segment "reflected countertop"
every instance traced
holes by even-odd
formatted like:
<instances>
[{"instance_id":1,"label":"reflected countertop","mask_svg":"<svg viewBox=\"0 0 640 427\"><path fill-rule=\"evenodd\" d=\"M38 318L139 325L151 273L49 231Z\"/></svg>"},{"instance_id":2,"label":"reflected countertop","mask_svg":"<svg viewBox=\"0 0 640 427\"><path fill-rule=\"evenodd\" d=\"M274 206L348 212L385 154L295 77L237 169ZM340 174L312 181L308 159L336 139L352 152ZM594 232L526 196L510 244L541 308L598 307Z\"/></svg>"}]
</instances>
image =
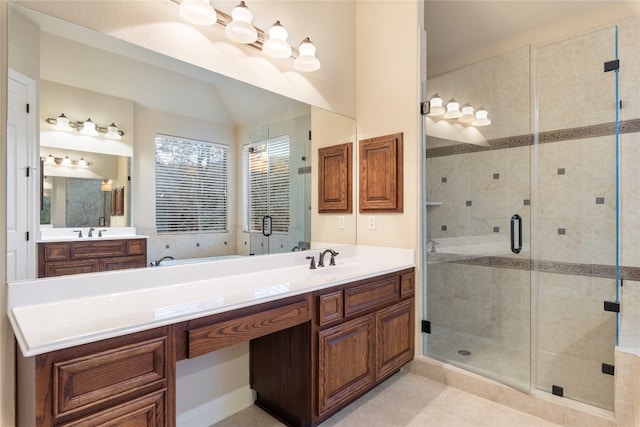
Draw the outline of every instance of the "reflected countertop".
<instances>
[{"instance_id":1,"label":"reflected countertop","mask_svg":"<svg viewBox=\"0 0 640 427\"><path fill-rule=\"evenodd\" d=\"M317 260L318 250L232 259L201 263L67 276L8 283L8 315L19 345L24 356L32 356L51 351L123 335L310 292L415 266L414 250L350 245L334 248L341 254L336 258L336 265L310 270L307 256L315 255Z\"/></svg>"}]
</instances>

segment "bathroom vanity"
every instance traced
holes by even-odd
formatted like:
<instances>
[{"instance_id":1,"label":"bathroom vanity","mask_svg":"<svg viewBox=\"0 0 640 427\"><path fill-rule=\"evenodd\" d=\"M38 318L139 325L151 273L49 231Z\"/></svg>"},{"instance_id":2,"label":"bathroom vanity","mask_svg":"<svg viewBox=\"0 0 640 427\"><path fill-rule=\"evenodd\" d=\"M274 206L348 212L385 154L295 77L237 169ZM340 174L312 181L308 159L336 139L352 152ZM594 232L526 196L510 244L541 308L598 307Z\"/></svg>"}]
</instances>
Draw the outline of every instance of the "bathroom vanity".
<instances>
[{"instance_id":1,"label":"bathroom vanity","mask_svg":"<svg viewBox=\"0 0 640 427\"><path fill-rule=\"evenodd\" d=\"M414 274L413 251L400 250L402 256L392 256L393 249L352 247L342 249L338 265L310 271L304 253L219 261L213 274L210 263L94 274L88 289L73 297L33 294L41 281L9 284L9 316L21 350L18 359L18 407L20 426L88 425L175 426L176 361L196 357L244 341L250 341L250 382L257 395L256 404L292 426L314 426L401 368L414 354ZM47 280L59 282L63 293L79 288L81 275ZM108 294L103 287L111 283L111 290ZM186 274L194 281L184 282Z\"/></svg>"}]
</instances>

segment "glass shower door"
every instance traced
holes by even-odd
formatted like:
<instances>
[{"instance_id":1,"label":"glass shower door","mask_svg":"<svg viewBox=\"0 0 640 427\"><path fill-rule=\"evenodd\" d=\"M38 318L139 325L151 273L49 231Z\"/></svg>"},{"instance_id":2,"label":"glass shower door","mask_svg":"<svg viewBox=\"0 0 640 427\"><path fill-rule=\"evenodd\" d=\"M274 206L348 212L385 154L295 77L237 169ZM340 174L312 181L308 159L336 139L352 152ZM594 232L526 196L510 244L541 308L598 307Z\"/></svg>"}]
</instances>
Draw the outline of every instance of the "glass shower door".
<instances>
[{"instance_id":1,"label":"glass shower door","mask_svg":"<svg viewBox=\"0 0 640 427\"><path fill-rule=\"evenodd\" d=\"M437 93L445 100L455 97L460 103L468 102L476 108L484 105L492 121L489 126L479 126L433 115L426 116L426 222L427 318L432 332L423 335L426 354L528 391L530 387L530 295L530 230L531 218L530 161L531 145L529 106L529 47L523 47L507 54L427 81L429 95Z\"/></svg>"},{"instance_id":2,"label":"glass shower door","mask_svg":"<svg viewBox=\"0 0 640 427\"><path fill-rule=\"evenodd\" d=\"M532 176L536 184L534 272L537 299L536 372L535 385L542 390L611 410L613 406L613 378L614 348L616 344L616 313L603 310L604 301L617 301L618 235L617 225L618 205L616 168L618 163L616 130L617 114L617 71L605 72L605 62L617 59L616 28L609 28L534 49L532 55L534 98L537 106L535 164Z\"/></svg>"},{"instance_id":3,"label":"glass shower door","mask_svg":"<svg viewBox=\"0 0 640 427\"><path fill-rule=\"evenodd\" d=\"M310 174L309 161L310 143L309 139L310 117L305 116L266 126L250 135L251 142L243 151L245 166L244 187L246 214L245 231L249 233L250 253L254 255L292 251L296 248L308 249L310 237Z\"/></svg>"}]
</instances>

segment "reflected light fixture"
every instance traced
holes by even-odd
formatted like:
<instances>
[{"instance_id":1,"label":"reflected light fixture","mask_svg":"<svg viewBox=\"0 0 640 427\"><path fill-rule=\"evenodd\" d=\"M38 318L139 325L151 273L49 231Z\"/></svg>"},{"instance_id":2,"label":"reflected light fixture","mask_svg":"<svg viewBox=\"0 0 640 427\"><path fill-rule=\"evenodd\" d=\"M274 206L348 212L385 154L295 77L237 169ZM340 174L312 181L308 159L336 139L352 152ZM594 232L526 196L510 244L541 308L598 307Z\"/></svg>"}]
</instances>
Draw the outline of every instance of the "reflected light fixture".
<instances>
[{"instance_id":1,"label":"reflected light fixture","mask_svg":"<svg viewBox=\"0 0 640 427\"><path fill-rule=\"evenodd\" d=\"M88 162L83 158L81 158L81 159L77 161L77 166L82 167L86 167L88 166Z\"/></svg>"},{"instance_id":2,"label":"reflected light fixture","mask_svg":"<svg viewBox=\"0 0 640 427\"><path fill-rule=\"evenodd\" d=\"M243 0L231 11L232 21L225 27L225 33L228 38L238 43L248 44L256 41L258 37L257 29L251 24L253 17L253 15L244 2Z\"/></svg>"},{"instance_id":3,"label":"reflected light fixture","mask_svg":"<svg viewBox=\"0 0 640 427\"><path fill-rule=\"evenodd\" d=\"M486 126L491 124L491 120L488 117L488 112L484 107L480 107L476 112L475 117L477 118L471 123L475 126Z\"/></svg>"},{"instance_id":4,"label":"reflected light fixture","mask_svg":"<svg viewBox=\"0 0 640 427\"><path fill-rule=\"evenodd\" d=\"M444 113L444 118L451 119L458 118L462 116L462 113L459 108L459 103L452 98L448 102L446 108L447 110L445 114Z\"/></svg>"},{"instance_id":5,"label":"reflected light fixture","mask_svg":"<svg viewBox=\"0 0 640 427\"><path fill-rule=\"evenodd\" d=\"M46 165L55 165L56 163L55 158L50 154L45 158L44 163Z\"/></svg>"},{"instance_id":6,"label":"reflected light fixture","mask_svg":"<svg viewBox=\"0 0 640 427\"><path fill-rule=\"evenodd\" d=\"M113 123L107 127L107 132L105 136L107 138L116 140L120 140L122 137L119 132L118 127L114 124L116 123Z\"/></svg>"},{"instance_id":7,"label":"reflected light fixture","mask_svg":"<svg viewBox=\"0 0 640 427\"><path fill-rule=\"evenodd\" d=\"M461 115L459 119L458 119L460 122L467 123L473 122L475 120L474 109L469 103L465 103L467 104L464 104L461 110Z\"/></svg>"},{"instance_id":8,"label":"reflected light fixture","mask_svg":"<svg viewBox=\"0 0 640 427\"><path fill-rule=\"evenodd\" d=\"M97 136L98 134L95 123L89 118L83 123L82 129L79 131L84 135L93 136Z\"/></svg>"},{"instance_id":9,"label":"reflected light fixture","mask_svg":"<svg viewBox=\"0 0 640 427\"><path fill-rule=\"evenodd\" d=\"M288 33L285 28L281 25L280 21L276 21L269 30L268 33L269 38L263 43L262 50L268 56L278 59L282 59L290 57L292 52L292 48L287 41Z\"/></svg>"},{"instance_id":10,"label":"reflected light fixture","mask_svg":"<svg viewBox=\"0 0 640 427\"><path fill-rule=\"evenodd\" d=\"M55 122L54 128L55 130L66 131L71 131L74 129L69 125L69 121L67 117L63 113L55 119L56 123Z\"/></svg>"},{"instance_id":11,"label":"reflected light fixture","mask_svg":"<svg viewBox=\"0 0 640 427\"><path fill-rule=\"evenodd\" d=\"M72 164L72 163L71 159L67 156L66 156L62 159L61 164L63 166L71 166Z\"/></svg>"},{"instance_id":12,"label":"reflected light fixture","mask_svg":"<svg viewBox=\"0 0 640 427\"><path fill-rule=\"evenodd\" d=\"M214 8L210 5L208 0L183 0L179 7L179 12L182 17L189 22L198 25L212 25L216 23L217 19L217 14Z\"/></svg>"},{"instance_id":13,"label":"reflected light fixture","mask_svg":"<svg viewBox=\"0 0 640 427\"><path fill-rule=\"evenodd\" d=\"M434 117L439 116L444 114L446 110L443 106L443 100L436 92L429 101L429 113L426 115Z\"/></svg>"},{"instance_id":14,"label":"reflected light fixture","mask_svg":"<svg viewBox=\"0 0 640 427\"><path fill-rule=\"evenodd\" d=\"M298 58L295 59L294 64L295 69L299 71L308 72L317 71L320 67L320 61L315 57L316 48L307 36L301 43L298 49L300 54Z\"/></svg>"}]
</instances>

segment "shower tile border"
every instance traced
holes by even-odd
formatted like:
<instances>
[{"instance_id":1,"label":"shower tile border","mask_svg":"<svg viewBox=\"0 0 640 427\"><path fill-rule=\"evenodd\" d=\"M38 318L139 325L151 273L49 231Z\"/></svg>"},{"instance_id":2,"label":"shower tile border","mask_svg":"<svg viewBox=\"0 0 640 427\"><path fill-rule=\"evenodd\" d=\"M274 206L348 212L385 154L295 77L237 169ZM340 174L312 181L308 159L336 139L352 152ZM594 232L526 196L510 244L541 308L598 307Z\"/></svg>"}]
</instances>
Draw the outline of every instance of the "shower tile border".
<instances>
[{"instance_id":1,"label":"shower tile border","mask_svg":"<svg viewBox=\"0 0 640 427\"><path fill-rule=\"evenodd\" d=\"M452 263L486 267L532 271L579 276L616 279L616 269L614 265L598 264L589 264L573 263L541 260L519 259L509 257L487 256L475 256L440 253L436 253L433 257L435 262ZM640 281L640 267L621 266L620 271L620 278L625 280Z\"/></svg>"},{"instance_id":2,"label":"shower tile border","mask_svg":"<svg viewBox=\"0 0 640 427\"><path fill-rule=\"evenodd\" d=\"M426 148L426 157L430 158L472 153L534 145L534 135L531 134L488 140L488 146L484 146L462 143L457 143L446 147ZM539 133L538 143L546 143L597 137L615 135L615 122L610 122L601 124L581 127L543 132ZM640 119L620 121L620 134L640 132Z\"/></svg>"}]
</instances>

